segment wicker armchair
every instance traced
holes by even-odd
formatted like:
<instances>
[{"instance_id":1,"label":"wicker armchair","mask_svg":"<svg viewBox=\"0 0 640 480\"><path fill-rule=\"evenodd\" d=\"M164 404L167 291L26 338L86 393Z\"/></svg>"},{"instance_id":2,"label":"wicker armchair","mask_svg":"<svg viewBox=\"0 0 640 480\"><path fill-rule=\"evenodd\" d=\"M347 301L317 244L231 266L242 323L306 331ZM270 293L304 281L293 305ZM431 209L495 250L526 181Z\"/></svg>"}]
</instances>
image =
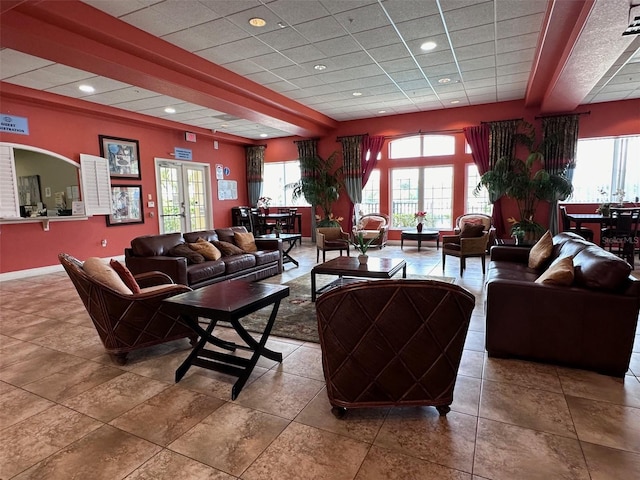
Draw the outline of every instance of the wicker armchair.
<instances>
[{"instance_id":1,"label":"wicker armchair","mask_svg":"<svg viewBox=\"0 0 640 480\"><path fill-rule=\"evenodd\" d=\"M454 284L429 280L378 280L353 283L335 289L320 296L316 303L316 307L324 375L333 414L339 417L345 414L347 408L417 405L435 406L442 416L450 410L458 370L475 299L470 292Z\"/></svg>"},{"instance_id":2,"label":"wicker armchair","mask_svg":"<svg viewBox=\"0 0 640 480\"><path fill-rule=\"evenodd\" d=\"M390 220L388 215L381 213L371 213L362 216L352 230L353 238L357 238L358 234L362 233L364 240L376 239L371 244L377 246L381 249L385 246L388 239L388 232Z\"/></svg>"},{"instance_id":3,"label":"wicker armchair","mask_svg":"<svg viewBox=\"0 0 640 480\"><path fill-rule=\"evenodd\" d=\"M82 262L71 256L63 253L58 256L60 262L69 276L84 304L106 350L114 363L124 366L128 352L138 349L186 337L190 339L193 346L197 340L197 336L193 330L179 322L177 316L169 313L162 302L165 298L191 290L188 286L174 284L168 276L159 272L149 272L134 276L143 291L137 294L122 294L84 273Z\"/></svg>"}]
</instances>

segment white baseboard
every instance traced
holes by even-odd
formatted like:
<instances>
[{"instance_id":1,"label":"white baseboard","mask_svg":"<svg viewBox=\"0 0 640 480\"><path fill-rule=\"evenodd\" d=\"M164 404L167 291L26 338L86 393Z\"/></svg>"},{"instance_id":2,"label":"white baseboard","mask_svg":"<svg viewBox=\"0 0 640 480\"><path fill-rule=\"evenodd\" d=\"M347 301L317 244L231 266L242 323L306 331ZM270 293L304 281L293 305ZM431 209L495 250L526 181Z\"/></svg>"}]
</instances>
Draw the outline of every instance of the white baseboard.
<instances>
[{"instance_id":1,"label":"white baseboard","mask_svg":"<svg viewBox=\"0 0 640 480\"><path fill-rule=\"evenodd\" d=\"M62 265L58 264L49 266L3 273L0 276L0 282L26 278L43 275L64 271ZM106 260L114 259L124 262L124 255L119 256L113 256L105 257Z\"/></svg>"}]
</instances>

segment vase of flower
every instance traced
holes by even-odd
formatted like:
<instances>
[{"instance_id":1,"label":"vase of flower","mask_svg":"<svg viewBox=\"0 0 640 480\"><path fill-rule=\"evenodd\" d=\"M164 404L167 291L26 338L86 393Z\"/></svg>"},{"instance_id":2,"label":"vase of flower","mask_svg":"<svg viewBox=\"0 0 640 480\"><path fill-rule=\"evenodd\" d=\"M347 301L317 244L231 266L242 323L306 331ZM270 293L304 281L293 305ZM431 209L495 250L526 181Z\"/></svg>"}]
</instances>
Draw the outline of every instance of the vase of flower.
<instances>
[{"instance_id":1,"label":"vase of flower","mask_svg":"<svg viewBox=\"0 0 640 480\"><path fill-rule=\"evenodd\" d=\"M414 216L417 221L417 225L416 227L418 232L422 232L424 220L425 220L426 212L420 211L419 211L414 214Z\"/></svg>"},{"instance_id":2,"label":"vase of flower","mask_svg":"<svg viewBox=\"0 0 640 480\"><path fill-rule=\"evenodd\" d=\"M421 222L419 222L416 227L417 228L417 232L422 232L423 228L423 223Z\"/></svg>"}]
</instances>

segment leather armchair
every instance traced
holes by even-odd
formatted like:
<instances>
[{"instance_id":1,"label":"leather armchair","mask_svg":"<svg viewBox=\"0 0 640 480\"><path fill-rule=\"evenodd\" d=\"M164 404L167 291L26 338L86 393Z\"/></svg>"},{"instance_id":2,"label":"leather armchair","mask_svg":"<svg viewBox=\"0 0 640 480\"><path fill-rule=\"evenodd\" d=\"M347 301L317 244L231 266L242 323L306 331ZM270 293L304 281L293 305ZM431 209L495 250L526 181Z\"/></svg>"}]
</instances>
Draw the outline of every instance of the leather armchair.
<instances>
[{"instance_id":1,"label":"leather armchair","mask_svg":"<svg viewBox=\"0 0 640 480\"><path fill-rule=\"evenodd\" d=\"M174 284L168 275L158 272L142 273L135 277L143 292L136 294L122 294L88 275L83 269L82 262L67 254L61 253L58 258L78 292L107 352L114 363L124 366L128 352L181 338L188 337L194 347L198 337L193 330L179 321L179 316L168 312L167 308L162 303L164 299L191 290L188 286Z\"/></svg>"},{"instance_id":2,"label":"leather armchair","mask_svg":"<svg viewBox=\"0 0 640 480\"><path fill-rule=\"evenodd\" d=\"M316 232L317 262L319 261L320 250L322 251L323 261L324 263L326 260L326 251L339 251L341 256L343 250L346 250L348 256L350 256L350 249L349 234L341 230L341 227L317 227Z\"/></svg>"},{"instance_id":3,"label":"leather armchair","mask_svg":"<svg viewBox=\"0 0 640 480\"><path fill-rule=\"evenodd\" d=\"M361 232L364 240L376 239L372 243L372 245L376 245L380 248L384 247L388 239L388 232L390 219L388 215L380 213L371 213L362 216L352 230L353 238L357 238Z\"/></svg>"},{"instance_id":4,"label":"leather armchair","mask_svg":"<svg viewBox=\"0 0 640 480\"><path fill-rule=\"evenodd\" d=\"M435 406L442 416L450 410L459 365L475 300L471 293L458 285L432 280L378 280L352 283L327 292L318 298L316 307L324 375L333 414L340 417L350 408L421 405Z\"/></svg>"}]
</instances>

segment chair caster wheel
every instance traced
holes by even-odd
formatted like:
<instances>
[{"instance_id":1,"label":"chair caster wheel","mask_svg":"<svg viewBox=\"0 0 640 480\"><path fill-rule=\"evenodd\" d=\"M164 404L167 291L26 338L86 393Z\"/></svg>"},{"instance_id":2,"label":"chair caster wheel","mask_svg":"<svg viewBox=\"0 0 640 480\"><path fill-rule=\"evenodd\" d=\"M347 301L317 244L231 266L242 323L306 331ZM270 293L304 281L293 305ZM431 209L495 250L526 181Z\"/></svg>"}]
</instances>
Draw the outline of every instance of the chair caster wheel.
<instances>
[{"instance_id":1,"label":"chair caster wheel","mask_svg":"<svg viewBox=\"0 0 640 480\"><path fill-rule=\"evenodd\" d=\"M440 416L446 416L447 412L448 414L451 409L448 405L445 405L441 406L436 406L437 411L439 412Z\"/></svg>"},{"instance_id":2,"label":"chair caster wheel","mask_svg":"<svg viewBox=\"0 0 640 480\"><path fill-rule=\"evenodd\" d=\"M339 407L333 406L331 412L337 419L342 419L346 415L347 409L343 407Z\"/></svg>"}]
</instances>

